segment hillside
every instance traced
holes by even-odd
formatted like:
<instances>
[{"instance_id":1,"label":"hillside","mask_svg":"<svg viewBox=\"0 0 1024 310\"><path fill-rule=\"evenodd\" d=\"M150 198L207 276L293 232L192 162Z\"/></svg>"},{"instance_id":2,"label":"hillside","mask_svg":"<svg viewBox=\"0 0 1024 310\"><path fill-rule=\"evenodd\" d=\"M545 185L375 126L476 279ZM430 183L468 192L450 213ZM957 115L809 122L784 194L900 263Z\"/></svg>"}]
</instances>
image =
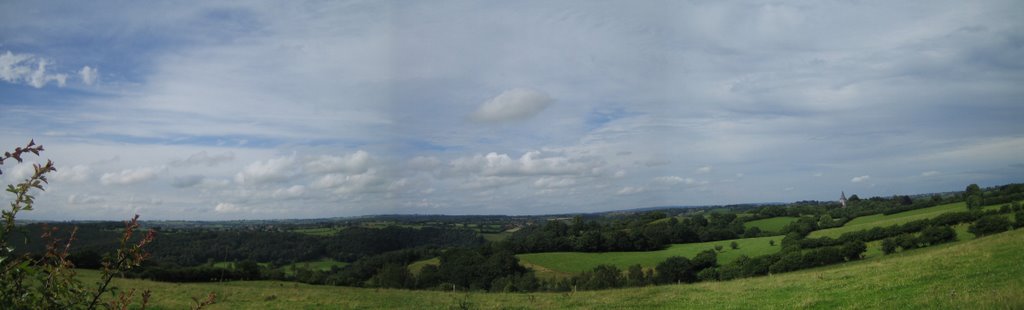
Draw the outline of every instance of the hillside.
<instances>
[{"instance_id":1,"label":"hillside","mask_svg":"<svg viewBox=\"0 0 1024 310\"><path fill-rule=\"evenodd\" d=\"M208 309L240 309L251 308L274 309L367 308L426 308L443 309L464 306L471 308L708 308L821 308L888 308L911 309L956 308L988 309L1024 307L1024 266L1020 263L1024 253L1024 229L1012 231L968 241L903 252L897 254L832 266L777 275L730 281L571 293L540 293L520 294L445 292L318 286L276 281L246 281L193 284L178 284L136 280L117 280L117 286L153 289L152 309L175 309L186 308L191 296L200 296L212 291L218 294L218 303ZM92 282L98 274L93 271L81 271L82 281Z\"/></svg>"}]
</instances>

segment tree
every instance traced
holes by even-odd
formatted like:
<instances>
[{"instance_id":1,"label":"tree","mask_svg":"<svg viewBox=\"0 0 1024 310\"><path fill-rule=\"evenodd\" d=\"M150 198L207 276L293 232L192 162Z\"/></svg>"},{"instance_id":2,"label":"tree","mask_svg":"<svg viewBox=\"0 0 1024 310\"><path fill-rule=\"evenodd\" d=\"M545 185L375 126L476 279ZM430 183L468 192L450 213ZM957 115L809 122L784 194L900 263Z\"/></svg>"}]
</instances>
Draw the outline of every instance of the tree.
<instances>
[{"instance_id":1,"label":"tree","mask_svg":"<svg viewBox=\"0 0 1024 310\"><path fill-rule=\"evenodd\" d=\"M956 234L954 230L948 226L930 226L923 229L920 234L919 239L922 243L926 243L932 245L953 241L956 239Z\"/></svg>"},{"instance_id":2,"label":"tree","mask_svg":"<svg viewBox=\"0 0 1024 310\"><path fill-rule=\"evenodd\" d=\"M626 284L629 286L641 286L646 285L646 279L644 275L644 271L641 265L637 264L629 266L626 279Z\"/></svg>"},{"instance_id":3,"label":"tree","mask_svg":"<svg viewBox=\"0 0 1024 310\"><path fill-rule=\"evenodd\" d=\"M697 278L701 281L715 281L719 279L718 268L706 268L697 273Z\"/></svg>"},{"instance_id":4,"label":"tree","mask_svg":"<svg viewBox=\"0 0 1024 310\"><path fill-rule=\"evenodd\" d=\"M966 198L965 202L968 209L972 210L976 210L982 207L983 202L982 201L981 197L978 195L971 195Z\"/></svg>"},{"instance_id":5,"label":"tree","mask_svg":"<svg viewBox=\"0 0 1024 310\"><path fill-rule=\"evenodd\" d=\"M887 238L883 240L881 244L881 248L884 254L889 254L893 253L898 249L898 245L894 238Z\"/></svg>"},{"instance_id":6,"label":"tree","mask_svg":"<svg viewBox=\"0 0 1024 310\"><path fill-rule=\"evenodd\" d=\"M733 240L730 244L731 249L738 249L739 247L738 243L734 241Z\"/></svg>"},{"instance_id":7,"label":"tree","mask_svg":"<svg viewBox=\"0 0 1024 310\"><path fill-rule=\"evenodd\" d=\"M775 241L773 240L769 240L770 247L771 246L775 246Z\"/></svg>"},{"instance_id":8,"label":"tree","mask_svg":"<svg viewBox=\"0 0 1024 310\"><path fill-rule=\"evenodd\" d=\"M996 215L987 215L979 219L968 228L968 231L978 236L983 236L997 233L1009 230L1012 225L1009 220L1002 216Z\"/></svg>"},{"instance_id":9,"label":"tree","mask_svg":"<svg viewBox=\"0 0 1024 310\"><path fill-rule=\"evenodd\" d=\"M692 268L693 270L697 271L709 268L713 268L718 266L717 257L717 252L710 250L706 250L699 253L691 260Z\"/></svg>"},{"instance_id":10,"label":"tree","mask_svg":"<svg viewBox=\"0 0 1024 310\"><path fill-rule=\"evenodd\" d=\"M976 196L980 196L982 195L982 191L980 187L976 184L971 184L966 187L964 194L964 197Z\"/></svg>"},{"instance_id":11,"label":"tree","mask_svg":"<svg viewBox=\"0 0 1024 310\"><path fill-rule=\"evenodd\" d=\"M819 227L831 227L833 223L833 219L830 215L826 214L825 214L820 217L818 224Z\"/></svg>"},{"instance_id":12,"label":"tree","mask_svg":"<svg viewBox=\"0 0 1024 310\"><path fill-rule=\"evenodd\" d=\"M375 286L387 288L408 288L412 287L414 283L414 279L408 268L404 265L393 263L389 263L383 266L375 277L371 281Z\"/></svg>"},{"instance_id":13,"label":"tree","mask_svg":"<svg viewBox=\"0 0 1024 310\"><path fill-rule=\"evenodd\" d=\"M842 245L840 249L843 253L843 257L849 260L856 260L861 258L861 254L866 250L866 244L862 241L851 241Z\"/></svg>"},{"instance_id":14,"label":"tree","mask_svg":"<svg viewBox=\"0 0 1024 310\"><path fill-rule=\"evenodd\" d=\"M659 283L689 283L694 281L696 277L692 268L692 264L690 260L684 257L677 256L673 256L658 264L655 269L657 273L657 279Z\"/></svg>"}]
</instances>

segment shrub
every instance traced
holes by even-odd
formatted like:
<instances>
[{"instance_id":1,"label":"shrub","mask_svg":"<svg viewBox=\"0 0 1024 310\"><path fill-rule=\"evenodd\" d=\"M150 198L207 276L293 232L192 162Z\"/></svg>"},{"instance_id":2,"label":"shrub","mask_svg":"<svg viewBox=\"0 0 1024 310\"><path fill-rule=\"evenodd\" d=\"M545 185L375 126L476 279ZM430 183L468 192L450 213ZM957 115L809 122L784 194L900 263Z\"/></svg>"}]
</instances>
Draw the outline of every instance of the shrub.
<instances>
[{"instance_id":1,"label":"shrub","mask_svg":"<svg viewBox=\"0 0 1024 310\"><path fill-rule=\"evenodd\" d=\"M41 238L46 245L44 253L16 255L14 251L15 244L7 243L11 233L16 230L15 220L19 212L34 210L34 190L45 190L44 185L48 184L46 174L56 171L53 161L47 160L45 164L33 164L33 172L27 179L15 185L8 185L6 191L15 196L9 208L2 211L3 225L0 229L0 304L5 309L95 309L101 305L107 308L126 309L139 292L135 289L113 291L110 285L112 278L142 264L150 255L143 249L155 239L155 231L150 230L141 238L132 238L139 227L138 214L126 222L116 251L103 257L100 262L101 277L95 288L89 288L75 278L75 265L71 260L70 249L78 228L73 229L64 240L57 236L58 228L44 229ZM37 156L45 149L31 140L25 147L18 147L13 152L5 152L0 158L0 165L12 158L21 164L25 155L33 154ZM195 299L194 310L214 303L215 296L211 293L203 300ZM150 290L141 291L141 307L145 308L151 295Z\"/></svg>"},{"instance_id":2,"label":"shrub","mask_svg":"<svg viewBox=\"0 0 1024 310\"><path fill-rule=\"evenodd\" d=\"M987 215L979 219L967 229L968 231L978 236L983 236L997 233L1009 230L1011 226L1011 224L1009 220L1002 216L996 215Z\"/></svg>"}]
</instances>

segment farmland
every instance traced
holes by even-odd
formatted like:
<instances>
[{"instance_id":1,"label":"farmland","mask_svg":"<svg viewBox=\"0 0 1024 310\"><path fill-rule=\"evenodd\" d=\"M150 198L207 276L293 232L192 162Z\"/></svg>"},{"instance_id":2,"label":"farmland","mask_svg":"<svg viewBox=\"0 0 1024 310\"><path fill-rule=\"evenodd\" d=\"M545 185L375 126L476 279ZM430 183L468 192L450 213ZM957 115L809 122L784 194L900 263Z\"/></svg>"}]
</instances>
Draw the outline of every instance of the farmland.
<instances>
[{"instance_id":1,"label":"farmland","mask_svg":"<svg viewBox=\"0 0 1024 310\"><path fill-rule=\"evenodd\" d=\"M897 213L888 215L878 214L858 217L848 222L843 226L829 229L818 230L811 233L809 237L813 238L824 237L838 237L844 233L868 229L875 227L880 227L903 224L909 222L917 220L933 218L944 213L953 212L960 212L967 211L966 205L962 202L959 202ZM982 208L986 210L999 208L1000 205L991 205Z\"/></svg>"},{"instance_id":2,"label":"farmland","mask_svg":"<svg viewBox=\"0 0 1024 310\"><path fill-rule=\"evenodd\" d=\"M219 302L208 309L243 309L250 308L273 309L368 308L427 308L440 309L466 307L489 309L496 308L704 308L890 308L913 309L956 308L1024 308L1024 266L1019 263L1024 253L1024 230L1016 230L974 240L909 251L860 261L790 273L729 281L570 293L478 293L355 288L310 285L277 281L242 281L218 283L180 284L120 279L115 281L117 286L150 289L154 291L150 309L174 309L187 308L193 297L203 296L210 291L217 294ZM80 279L87 283L93 282L99 274L95 271L81 270Z\"/></svg>"},{"instance_id":3,"label":"farmland","mask_svg":"<svg viewBox=\"0 0 1024 310\"><path fill-rule=\"evenodd\" d=\"M773 217L764 219L756 220L744 223L745 228L756 227L762 231L767 232L771 232L775 233L779 232L787 225L797 220L797 217Z\"/></svg>"},{"instance_id":4,"label":"farmland","mask_svg":"<svg viewBox=\"0 0 1024 310\"><path fill-rule=\"evenodd\" d=\"M634 252L606 252L602 253L560 252L524 254L516 255L520 260L529 265L541 266L552 271L566 273L576 273L589 270L601 264L608 264L624 269L631 265L638 264L646 268L652 268L669 257L676 256L693 257L704 250L712 250L721 245L722 249L718 256L719 262L724 263L732 261L741 255L754 256L774 253L780 250L781 236L766 237L752 238L685 244L675 244L666 249L658 251ZM738 249L732 249L729 244L734 241L738 244ZM770 241L775 241L775 246L770 245Z\"/></svg>"}]
</instances>

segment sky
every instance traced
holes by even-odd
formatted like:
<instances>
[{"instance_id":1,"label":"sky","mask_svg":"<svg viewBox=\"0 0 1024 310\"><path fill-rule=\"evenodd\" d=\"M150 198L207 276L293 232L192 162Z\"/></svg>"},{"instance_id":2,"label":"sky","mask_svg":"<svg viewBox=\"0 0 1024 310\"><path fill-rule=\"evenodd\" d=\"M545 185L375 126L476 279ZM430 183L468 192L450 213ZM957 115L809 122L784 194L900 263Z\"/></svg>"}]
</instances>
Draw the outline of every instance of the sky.
<instances>
[{"instance_id":1,"label":"sky","mask_svg":"<svg viewBox=\"0 0 1024 310\"><path fill-rule=\"evenodd\" d=\"M338 217L377 214L546 214L654 207L838 199L841 192L865 197L961 190L971 183L987 186L1024 181L1024 3L1018 1L328 1L141 1L2 1L0 9L0 147L8 151L33 139L47 150L22 164L5 161L0 181L11 184L31 174L30 163L52 158L58 169L33 209L19 218L59 220L125 219L136 213L147 219L207 220Z\"/></svg>"}]
</instances>

